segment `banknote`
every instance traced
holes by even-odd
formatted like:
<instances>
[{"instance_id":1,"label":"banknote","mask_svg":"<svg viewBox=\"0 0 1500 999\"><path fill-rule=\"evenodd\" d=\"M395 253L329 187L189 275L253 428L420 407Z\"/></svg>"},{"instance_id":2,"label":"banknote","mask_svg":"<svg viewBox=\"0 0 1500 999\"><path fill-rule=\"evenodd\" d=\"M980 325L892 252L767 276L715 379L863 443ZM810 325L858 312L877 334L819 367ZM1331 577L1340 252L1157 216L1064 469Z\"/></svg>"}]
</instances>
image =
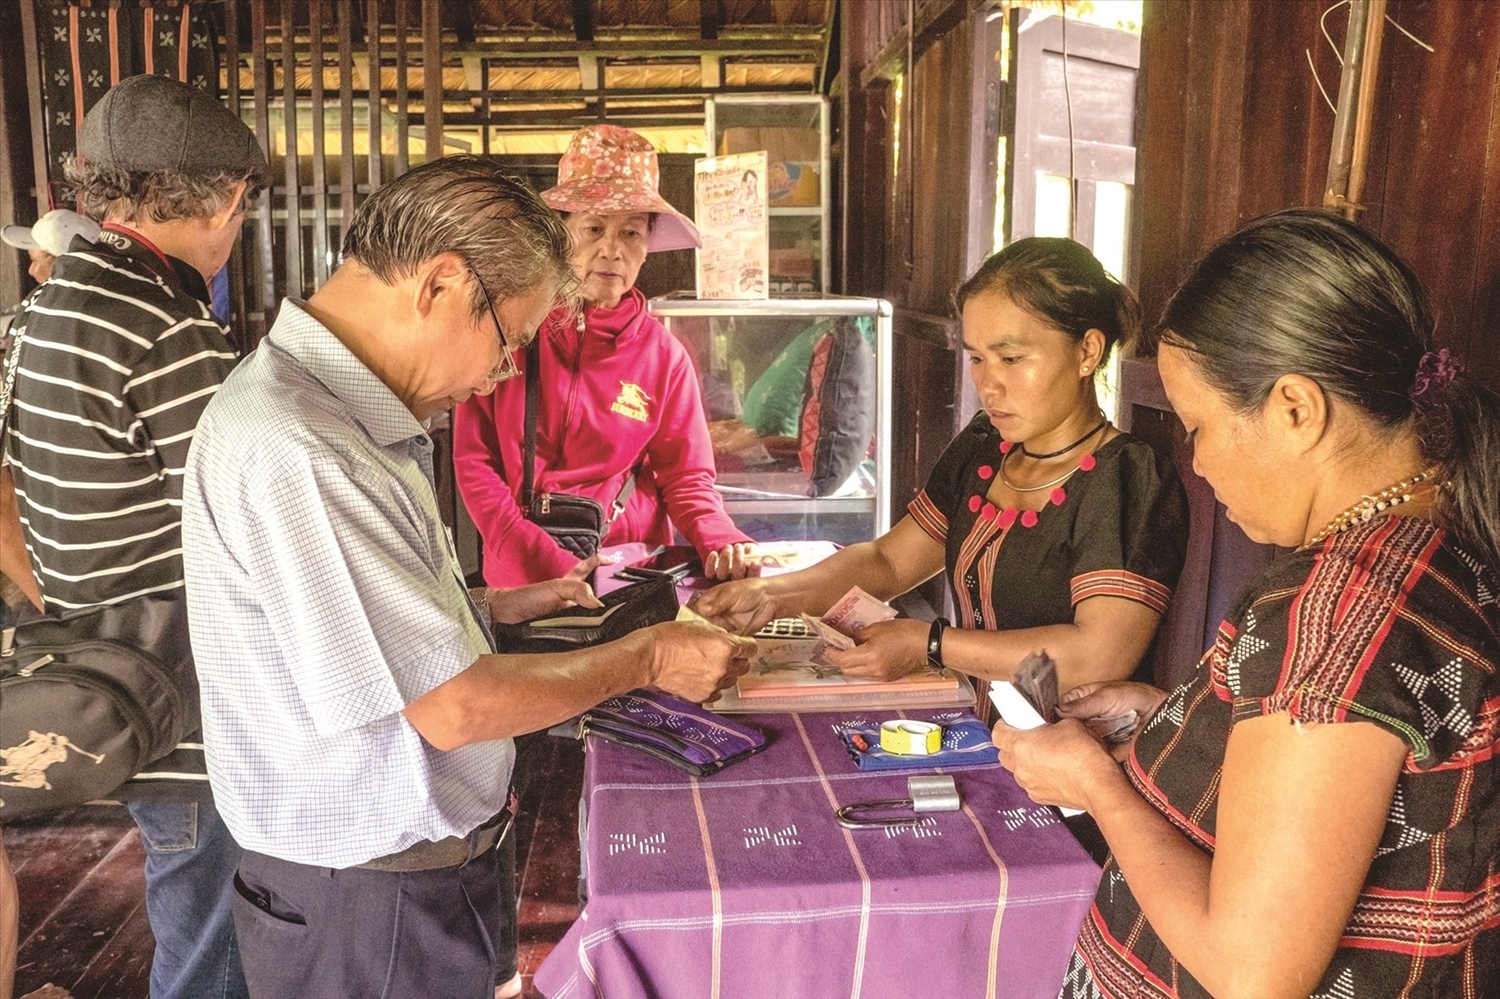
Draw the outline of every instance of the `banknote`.
<instances>
[{"instance_id":1,"label":"banknote","mask_svg":"<svg viewBox=\"0 0 1500 999\"><path fill-rule=\"evenodd\" d=\"M870 625L895 618L897 611L855 585L827 611L822 616L821 620L839 632L852 638Z\"/></svg>"},{"instance_id":2,"label":"banknote","mask_svg":"<svg viewBox=\"0 0 1500 999\"><path fill-rule=\"evenodd\" d=\"M810 659L813 663L824 666L832 666L824 654L830 650L843 650L852 649L855 644L853 639L837 630L823 620L804 613L801 617L807 625L811 636L816 640Z\"/></svg>"},{"instance_id":3,"label":"banknote","mask_svg":"<svg viewBox=\"0 0 1500 999\"><path fill-rule=\"evenodd\" d=\"M1108 746L1120 745L1130 741L1134 734L1139 721L1138 713L1133 709L1121 714L1089 719L1085 722L1088 728Z\"/></svg>"},{"instance_id":4,"label":"banknote","mask_svg":"<svg viewBox=\"0 0 1500 999\"><path fill-rule=\"evenodd\" d=\"M1019 663L1013 672L1011 681L1036 710L1045 722L1049 723L1057 721L1057 708L1059 696L1059 687L1055 661L1044 651L1030 653Z\"/></svg>"}]
</instances>

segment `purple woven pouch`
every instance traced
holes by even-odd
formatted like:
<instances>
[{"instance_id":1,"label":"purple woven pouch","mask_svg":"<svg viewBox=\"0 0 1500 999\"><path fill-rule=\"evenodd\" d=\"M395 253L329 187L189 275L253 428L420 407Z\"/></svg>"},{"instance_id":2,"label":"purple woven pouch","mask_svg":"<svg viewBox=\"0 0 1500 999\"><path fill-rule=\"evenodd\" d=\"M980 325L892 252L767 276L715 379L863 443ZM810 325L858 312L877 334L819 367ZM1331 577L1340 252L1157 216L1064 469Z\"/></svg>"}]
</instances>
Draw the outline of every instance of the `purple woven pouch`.
<instances>
[{"instance_id":1,"label":"purple woven pouch","mask_svg":"<svg viewBox=\"0 0 1500 999\"><path fill-rule=\"evenodd\" d=\"M610 741L638 749L694 776L706 776L762 750L767 740L760 731L682 699L656 690L639 689L607 700L579 717L578 735L593 734Z\"/></svg>"}]
</instances>

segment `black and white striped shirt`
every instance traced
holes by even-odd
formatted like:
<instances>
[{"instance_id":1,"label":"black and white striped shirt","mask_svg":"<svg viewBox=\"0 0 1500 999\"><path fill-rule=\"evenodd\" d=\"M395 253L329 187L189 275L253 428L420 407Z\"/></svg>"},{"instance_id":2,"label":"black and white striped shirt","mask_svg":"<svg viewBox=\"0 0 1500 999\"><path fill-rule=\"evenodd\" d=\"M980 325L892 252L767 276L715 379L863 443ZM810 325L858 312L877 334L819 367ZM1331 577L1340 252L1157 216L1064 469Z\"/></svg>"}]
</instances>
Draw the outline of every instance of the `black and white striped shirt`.
<instances>
[{"instance_id":1,"label":"black and white striped shirt","mask_svg":"<svg viewBox=\"0 0 1500 999\"><path fill-rule=\"evenodd\" d=\"M208 293L201 275L127 229L108 225L92 247L76 240L72 251L57 260L52 279L30 298L16 325L24 331L5 448L12 468L28 550L49 612L122 601L183 586L180 523L183 467L199 416L235 363L236 353L207 307Z\"/></svg>"}]
</instances>

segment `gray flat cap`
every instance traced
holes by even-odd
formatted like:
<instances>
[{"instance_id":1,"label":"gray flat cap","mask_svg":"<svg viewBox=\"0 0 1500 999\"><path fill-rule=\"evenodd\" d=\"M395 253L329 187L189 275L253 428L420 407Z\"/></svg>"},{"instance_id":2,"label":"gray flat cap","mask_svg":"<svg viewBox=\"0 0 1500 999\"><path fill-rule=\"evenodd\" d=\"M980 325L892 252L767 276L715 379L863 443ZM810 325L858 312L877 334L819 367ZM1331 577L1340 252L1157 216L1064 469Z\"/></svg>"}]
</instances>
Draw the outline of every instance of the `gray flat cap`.
<instances>
[{"instance_id":1,"label":"gray flat cap","mask_svg":"<svg viewBox=\"0 0 1500 999\"><path fill-rule=\"evenodd\" d=\"M125 79L109 90L85 115L78 147L80 155L89 165L139 173L175 172L191 176L204 176L222 172L245 175L264 185L267 179L267 163L253 132L221 103L209 94L168 78L152 75L139 75Z\"/></svg>"}]
</instances>

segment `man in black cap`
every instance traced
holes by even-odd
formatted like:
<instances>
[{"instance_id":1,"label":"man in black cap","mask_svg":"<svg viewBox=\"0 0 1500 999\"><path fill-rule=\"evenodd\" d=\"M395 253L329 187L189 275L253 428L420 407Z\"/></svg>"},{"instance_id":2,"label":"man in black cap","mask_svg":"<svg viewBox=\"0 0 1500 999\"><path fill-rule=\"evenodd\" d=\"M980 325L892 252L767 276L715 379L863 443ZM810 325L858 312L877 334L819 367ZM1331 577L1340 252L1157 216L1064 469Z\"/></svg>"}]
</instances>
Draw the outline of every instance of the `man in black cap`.
<instances>
[{"instance_id":1,"label":"man in black cap","mask_svg":"<svg viewBox=\"0 0 1500 999\"><path fill-rule=\"evenodd\" d=\"M89 215L105 223L94 246L76 238L48 283L29 301L15 324L20 355L6 456L39 594L49 613L120 602L140 595L180 591L183 585L180 515L184 463L201 412L238 359L224 328L211 316L207 281L227 262L248 202L265 182L266 161L251 131L213 97L166 78L137 75L112 88L85 116L79 146L82 164L68 170ZM154 999L246 996L229 904L239 850L216 811L205 781L191 784L200 800L129 801L146 849L147 910L157 944L149 986Z\"/></svg>"}]
</instances>

